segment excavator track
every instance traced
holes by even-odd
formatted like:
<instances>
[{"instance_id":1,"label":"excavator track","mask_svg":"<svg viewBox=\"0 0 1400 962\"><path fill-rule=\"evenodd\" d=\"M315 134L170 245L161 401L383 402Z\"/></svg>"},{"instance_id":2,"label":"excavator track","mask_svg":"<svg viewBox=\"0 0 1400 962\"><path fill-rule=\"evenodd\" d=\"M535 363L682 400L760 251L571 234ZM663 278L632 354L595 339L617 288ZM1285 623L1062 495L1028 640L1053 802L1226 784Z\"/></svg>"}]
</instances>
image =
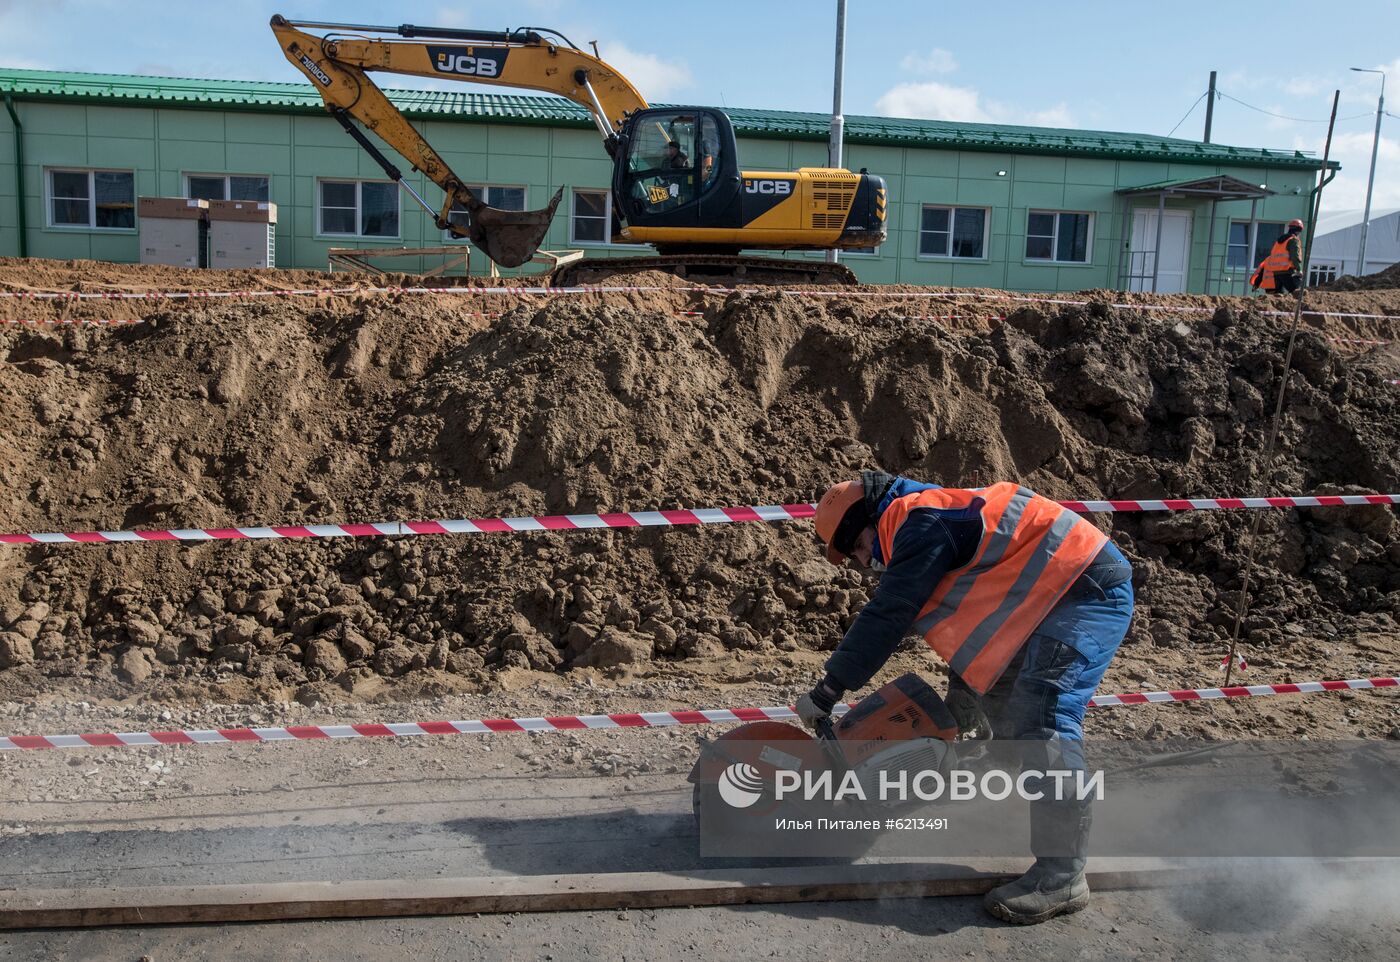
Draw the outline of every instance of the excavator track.
<instances>
[{"instance_id":1,"label":"excavator track","mask_svg":"<svg viewBox=\"0 0 1400 962\"><path fill-rule=\"evenodd\" d=\"M855 274L846 265L778 258L751 257L736 255L674 254L638 257L585 259L559 268L550 274L550 286L568 287L604 283L617 280L619 276L645 271L663 271L685 279L708 284L806 284L848 286L860 283Z\"/></svg>"}]
</instances>

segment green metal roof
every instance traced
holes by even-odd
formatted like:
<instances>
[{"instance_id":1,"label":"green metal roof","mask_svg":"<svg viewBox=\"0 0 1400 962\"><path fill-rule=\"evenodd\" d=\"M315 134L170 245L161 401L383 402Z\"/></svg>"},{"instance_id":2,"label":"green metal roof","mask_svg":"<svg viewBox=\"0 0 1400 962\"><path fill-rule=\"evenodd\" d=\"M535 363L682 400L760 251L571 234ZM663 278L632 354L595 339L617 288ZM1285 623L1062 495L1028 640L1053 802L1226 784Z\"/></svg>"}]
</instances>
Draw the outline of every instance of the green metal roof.
<instances>
[{"instance_id":1,"label":"green metal roof","mask_svg":"<svg viewBox=\"0 0 1400 962\"><path fill-rule=\"evenodd\" d=\"M1301 152L1236 147L1131 133L847 115L845 133L847 143L891 146L1014 152L1193 163L1322 169L1322 160ZM140 103L175 108L314 113L324 110L320 97L311 85L285 82L234 81L14 69L0 69L0 91L9 91L17 99L113 104ZM559 97L387 89L390 99L410 118L582 127L593 127L583 107ZM807 112L725 108L740 136L825 141L829 135L830 115Z\"/></svg>"}]
</instances>

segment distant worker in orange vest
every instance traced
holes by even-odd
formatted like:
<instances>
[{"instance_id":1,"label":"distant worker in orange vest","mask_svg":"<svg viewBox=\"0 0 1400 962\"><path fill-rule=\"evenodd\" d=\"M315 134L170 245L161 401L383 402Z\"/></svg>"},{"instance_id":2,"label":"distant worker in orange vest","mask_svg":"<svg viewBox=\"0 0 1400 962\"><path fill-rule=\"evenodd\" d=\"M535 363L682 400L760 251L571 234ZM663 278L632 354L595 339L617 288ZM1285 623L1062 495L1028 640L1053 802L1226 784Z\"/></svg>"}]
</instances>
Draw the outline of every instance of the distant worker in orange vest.
<instances>
[{"instance_id":1,"label":"distant worker in orange vest","mask_svg":"<svg viewBox=\"0 0 1400 962\"><path fill-rule=\"evenodd\" d=\"M1261 262L1251 280L1251 286L1268 292L1281 291L1296 293L1302 286L1302 260L1301 237L1304 225L1301 219L1294 219L1288 223L1286 230L1274 243L1269 255Z\"/></svg>"},{"instance_id":2,"label":"distant worker in orange vest","mask_svg":"<svg viewBox=\"0 0 1400 962\"><path fill-rule=\"evenodd\" d=\"M833 485L818 503L815 522L829 561L881 571L880 582L827 663L825 678L796 703L797 714L814 728L846 693L865 686L910 632L919 634L950 667L947 705L962 729L1022 741L1023 771L1083 771L1082 724L1088 703L1127 632L1134 607L1131 566L1103 532L1075 513L1010 481L970 490L940 487L869 470L860 479ZM1005 921L1029 925L1084 908L1090 897L1084 873L1090 822L1089 801L1053 798L1046 779L1045 797L1030 807L1031 848L1036 862L1023 877L990 891L983 902L990 913Z\"/></svg>"}]
</instances>

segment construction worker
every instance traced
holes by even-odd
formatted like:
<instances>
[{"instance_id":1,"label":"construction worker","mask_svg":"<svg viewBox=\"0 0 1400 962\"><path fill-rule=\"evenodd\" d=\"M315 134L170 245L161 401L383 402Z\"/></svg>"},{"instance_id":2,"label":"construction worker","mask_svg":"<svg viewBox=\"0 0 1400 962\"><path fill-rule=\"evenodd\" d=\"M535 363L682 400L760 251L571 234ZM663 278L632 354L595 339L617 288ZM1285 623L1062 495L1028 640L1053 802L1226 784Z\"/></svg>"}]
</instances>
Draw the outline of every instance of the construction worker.
<instances>
[{"instance_id":1,"label":"construction worker","mask_svg":"<svg viewBox=\"0 0 1400 962\"><path fill-rule=\"evenodd\" d=\"M1295 294L1302 286L1302 254L1301 235L1304 225L1301 219L1292 219L1287 225L1285 232L1274 243L1268 256L1260 263L1250 282L1252 287L1269 292L1280 290Z\"/></svg>"},{"instance_id":2,"label":"construction worker","mask_svg":"<svg viewBox=\"0 0 1400 962\"><path fill-rule=\"evenodd\" d=\"M879 585L825 665L826 676L795 705L802 722L814 728L846 693L864 688L912 628L951 667L947 703L962 731L987 726L997 737L1021 740L1026 771L1083 770L1082 723L1088 702L1127 631L1134 605L1130 566L1106 535L1077 514L1010 481L970 490L938 487L872 470L828 489L817 506L815 522L829 561L839 565L846 560L881 573ZM983 902L993 916L1027 925L1084 908L1090 895L1084 873L1090 818L1088 801L1054 800L1047 791L1045 800L1031 803L1030 826L1034 864L1024 876L990 891Z\"/></svg>"},{"instance_id":3,"label":"construction worker","mask_svg":"<svg viewBox=\"0 0 1400 962\"><path fill-rule=\"evenodd\" d=\"M691 166L688 158L681 148L680 144L674 140L667 143L667 153L665 166L669 169L687 169Z\"/></svg>"}]
</instances>

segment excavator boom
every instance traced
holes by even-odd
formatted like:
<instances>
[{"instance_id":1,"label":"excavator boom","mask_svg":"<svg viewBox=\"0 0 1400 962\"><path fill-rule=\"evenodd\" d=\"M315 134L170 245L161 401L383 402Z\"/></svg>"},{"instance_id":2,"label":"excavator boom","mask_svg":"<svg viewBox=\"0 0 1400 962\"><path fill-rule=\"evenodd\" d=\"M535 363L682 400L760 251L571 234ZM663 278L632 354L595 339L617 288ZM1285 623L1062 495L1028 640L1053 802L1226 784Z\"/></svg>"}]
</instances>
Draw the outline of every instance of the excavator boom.
<instances>
[{"instance_id":1,"label":"excavator boom","mask_svg":"<svg viewBox=\"0 0 1400 962\"><path fill-rule=\"evenodd\" d=\"M614 163L609 195L611 235L598 240L655 246L661 258L629 259L622 267L660 268L687 277L692 273L743 276L751 267L766 275L799 275L820 281L854 282L854 274L838 266L776 259L757 261L739 256L744 249L794 251L875 250L887 236L885 184L878 175L835 168L802 168L796 171L744 169L732 121L713 106L652 108L620 72L556 32L538 28L496 31L289 21L278 14L270 22L286 58L309 78L330 113L387 173L432 214L439 228L468 237L496 263L513 268L531 259L543 241L563 192L561 187L544 209L513 212L488 206L476 196L370 78L375 71L546 91L579 104L589 112ZM445 191L440 211L424 201L369 136L371 132ZM452 220L461 211L468 216L465 224Z\"/></svg>"},{"instance_id":2,"label":"excavator boom","mask_svg":"<svg viewBox=\"0 0 1400 962\"><path fill-rule=\"evenodd\" d=\"M552 44L536 30L493 32L402 26L397 27L290 21L276 14L270 23L286 58L309 78L333 117L372 155L389 177L407 190L434 217L437 227L468 238L494 261L509 268L528 262L543 241L563 192L559 190L546 207L535 211L510 211L489 207L472 192L367 74L374 70L542 90L561 95L588 108L609 150L627 113L648 107L645 101L622 75L602 61L566 44ZM437 211L403 181L401 172L353 122L358 120L443 190L446 201ZM376 39L365 34L395 34L405 38L428 38L440 42ZM465 227L450 220L453 210L466 210L470 222ZM334 30L321 37L303 28Z\"/></svg>"}]
</instances>

